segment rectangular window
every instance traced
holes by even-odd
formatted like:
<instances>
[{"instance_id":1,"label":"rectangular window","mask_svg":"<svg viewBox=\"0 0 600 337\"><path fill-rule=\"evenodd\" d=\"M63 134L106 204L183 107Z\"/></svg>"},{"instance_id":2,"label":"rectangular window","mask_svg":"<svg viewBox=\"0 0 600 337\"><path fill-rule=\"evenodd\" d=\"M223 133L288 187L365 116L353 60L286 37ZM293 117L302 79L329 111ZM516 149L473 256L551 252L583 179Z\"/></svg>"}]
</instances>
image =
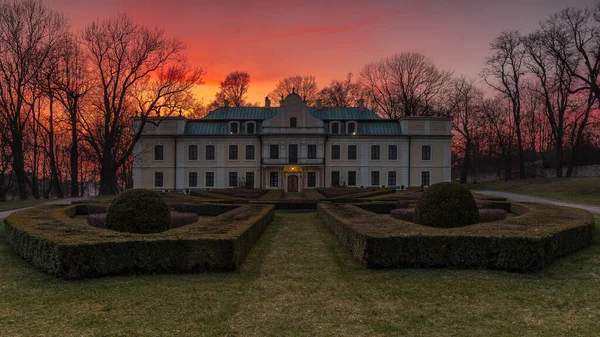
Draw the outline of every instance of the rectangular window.
<instances>
[{"instance_id":1,"label":"rectangular window","mask_svg":"<svg viewBox=\"0 0 600 337\"><path fill-rule=\"evenodd\" d=\"M191 189L193 187L198 187L198 173L196 172L189 172L188 177L188 185Z\"/></svg>"},{"instance_id":2,"label":"rectangular window","mask_svg":"<svg viewBox=\"0 0 600 337\"><path fill-rule=\"evenodd\" d=\"M422 160L427 161L431 160L431 146L429 145L423 145L422 148Z\"/></svg>"},{"instance_id":3,"label":"rectangular window","mask_svg":"<svg viewBox=\"0 0 600 337\"><path fill-rule=\"evenodd\" d=\"M214 187L214 172L206 172L205 175L206 180L205 182L205 186L208 187Z\"/></svg>"},{"instance_id":4,"label":"rectangular window","mask_svg":"<svg viewBox=\"0 0 600 337\"><path fill-rule=\"evenodd\" d=\"M380 146L378 145L372 145L371 148L371 160L380 160Z\"/></svg>"},{"instance_id":5,"label":"rectangular window","mask_svg":"<svg viewBox=\"0 0 600 337\"><path fill-rule=\"evenodd\" d=\"M246 172L245 187L246 188L254 188L254 172Z\"/></svg>"},{"instance_id":6,"label":"rectangular window","mask_svg":"<svg viewBox=\"0 0 600 337\"><path fill-rule=\"evenodd\" d=\"M307 187L316 187L316 172L308 172L307 175Z\"/></svg>"},{"instance_id":7,"label":"rectangular window","mask_svg":"<svg viewBox=\"0 0 600 337\"><path fill-rule=\"evenodd\" d=\"M271 144L273 145L270 145L270 159L279 159L279 145L275 144Z\"/></svg>"},{"instance_id":8,"label":"rectangular window","mask_svg":"<svg viewBox=\"0 0 600 337\"><path fill-rule=\"evenodd\" d=\"M339 187L340 185L340 172L338 171L331 171L331 186L334 187Z\"/></svg>"},{"instance_id":9,"label":"rectangular window","mask_svg":"<svg viewBox=\"0 0 600 337\"><path fill-rule=\"evenodd\" d=\"M206 145L206 150L205 159L208 160L215 160L215 145Z\"/></svg>"},{"instance_id":10,"label":"rectangular window","mask_svg":"<svg viewBox=\"0 0 600 337\"><path fill-rule=\"evenodd\" d=\"M348 186L356 186L356 178L357 172L355 171L348 171Z\"/></svg>"},{"instance_id":11,"label":"rectangular window","mask_svg":"<svg viewBox=\"0 0 600 337\"><path fill-rule=\"evenodd\" d=\"M398 158L397 145L389 145L388 148L388 160L397 160Z\"/></svg>"},{"instance_id":12,"label":"rectangular window","mask_svg":"<svg viewBox=\"0 0 600 337\"><path fill-rule=\"evenodd\" d=\"M158 160L164 160L164 149L163 145L155 145L154 148L154 160L160 161Z\"/></svg>"},{"instance_id":13,"label":"rectangular window","mask_svg":"<svg viewBox=\"0 0 600 337\"><path fill-rule=\"evenodd\" d=\"M421 175L421 185L424 186L429 186L430 184L430 172L428 171L423 171Z\"/></svg>"},{"instance_id":14,"label":"rectangular window","mask_svg":"<svg viewBox=\"0 0 600 337\"><path fill-rule=\"evenodd\" d=\"M308 147L308 151L307 155L308 159L316 159L317 157L317 145L315 144L309 144Z\"/></svg>"},{"instance_id":15,"label":"rectangular window","mask_svg":"<svg viewBox=\"0 0 600 337\"><path fill-rule=\"evenodd\" d=\"M255 158L255 146L253 145L246 145L246 160L254 160Z\"/></svg>"},{"instance_id":16,"label":"rectangular window","mask_svg":"<svg viewBox=\"0 0 600 337\"><path fill-rule=\"evenodd\" d=\"M272 187L278 187L279 185L279 179L278 172L270 172L270 182L269 186Z\"/></svg>"},{"instance_id":17,"label":"rectangular window","mask_svg":"<svg viewBox=\"0 0 600 337\"><path fill-rule=\"evenodd\" d=\"M237 187L238 181L238 176L237 172L229 172L229 187Z\"/></svg>"},{"instance_id":18,"label":"rectangular window","mask_svg":"<svg viewBox=\"0 0 600 337\"><path fill-rule=\"evenodd\" d=\"M389 171L388 174L388 186L395 186L397 185L396 172L397 171Z\"/></svg>"},{"instance_id":19,"label":"rectangular window","mask_svg":"<svg viewBox=\"0 0 600 337\"><path fill-rule=\"evenodd\" d=\"M339 160L340 158L340 145L332 145L331 148L331 159L334 160Z\"/></svg>"},{"instance_id":20,"label":"rectangular window","mask_svg":"<svg viewBox=\"0 0 600 337\"><path fill-rule=\"evenodd\" d=\"M356 123L352 122L351 122L347 124L348 133L350 134L354 134L356 131Z\"/></svg>"},{"instance_id":21,"label":"rectangular window","mask_svg":"<svg viewBox=\"0 0 600 337\"><path fill-rule=\"evenodd\" d=\"M357 146L355 145L348 145L348 160L356 160L357 158Z\"/></svg>"},{"instance_id":22,"label":"rectangular window","mask_svg":"<svg viewBox=\"0 0 600 337\"><path fill-rule=\"evenodd\" d=\"M154 187L163 187L164 181L164 176L163 172L155 172L154 177Z\"/></svg>"},{"instance_id":23,"label":"rectangular window","mask_svg":"<svg viewBox=\"0 0 600 337\"><path fill-rule=\"evenodd\" d=\"M254 134L255 132L255 123L251 122L252 123L247 123L246 126L247 130L246 130L248 134Z\"/></svg>"},{"instance_id":24,"label":"rectangular window","mask_svg":"<svg viewBox=\"0 0 600 337\"><path fill-rule=\"evenodd\" d=\"M340 133L339 128L340 128L340 124L338 123L332 123L331 126L331 133L334 134L338 134Z\"/></svg>"},{"instance_id":25,"label":"rectangular window","mask_svg":"<svg viewBox=\"0 0 600 337\"><path fill-rule=\"evenodd\" d=\"M229 160L237 160L238 158L238 146L236 145L229 145Z\"/></svg>"},{"instance_id":26,"label":"rectangular window","mask_svg":"<svg viewBox=\"0 0 600 337\"><path fill-rule=\"evenodd\" d=\"M198 146L196 145L189 145L188 150L188 159L191 160L198 160Z\"/></svg>"},{"instance_id":27,"label":"rectangular window","mask_svg":"<svg viewBox=\"0 0 600 337\"><path fill-rule=\"evenodd\" d=\"M288 149L288 162L293 165L298 164L298 145L296 144L289 144Z\"/></svg>"},{"instance_id":28,"label":"rectangular window","mask_svg":"<svg viewBox=\"0 0 600 337\"><path fill-rule=\"evenodd\" d=\"M374 186L379 186L380 179L379 171L372 171L371 174L371 185Z\"/></svg>"},{"instance_id":29,"label":"rectangular window","mask_svg":"<svg viewBox=\"0 0 600 337\"><path fill-rule=\"evenodd\" d=\"M238 127L238 123L231 123L230 126L230 132L233 134L237 134L239 132Z\"/></svg>"}]
</instances>

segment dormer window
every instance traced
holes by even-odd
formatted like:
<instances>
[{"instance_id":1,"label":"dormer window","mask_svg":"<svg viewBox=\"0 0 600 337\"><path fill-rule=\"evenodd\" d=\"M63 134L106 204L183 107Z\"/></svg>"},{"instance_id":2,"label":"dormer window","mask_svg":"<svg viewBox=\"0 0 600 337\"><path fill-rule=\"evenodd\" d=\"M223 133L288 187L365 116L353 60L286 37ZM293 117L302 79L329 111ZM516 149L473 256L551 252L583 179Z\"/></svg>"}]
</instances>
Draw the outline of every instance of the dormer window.
<instances>
[{"instance_id":1,"label":"dormer window","mask_svg":"<svg viewBox=\"0 0 600 337\"><path fill-rule=\"evenodd\" d=\"M355 122L348 122L347 125L347 133L353 135L355 135L357 131L357 123Z\"/></svg>"},{"instance_id":2,"label":"dormer window","mask_svg":"<svg viewBox=\"0 0 600 337\"><path fill-rule=\"evenodd\" d=\"M230 134L238 134L239 132L239 123L237 122L231 122L230 125Z\"/></svg>"},{"instance_id":3,"label":"dormer window","mask_svg":"<svg viewBox=\"0 0 600 337\"><path fill-rule=\"evenodd\" d=\"M333 134L339 134L340 132L340 122L331 122L330 125L330 133Z\"/></svg>"},{"instance_id":4,"label":"dormer window","mask_svg":"<svg viewBox=\"0 0 600 337\"><path fill-rule=\"evenodd\" d=\"M247 122L246 125L246 133L249 134L255 134L256 132L256 123L254 122Z\"/></svg>"},{"instance_id":5,"label":"dormer window","mask_svg":"<svg viewBox=\"0 0 600 337\"><path fill-rule=\"evenodd\" d=\"M297 121L296 117L291 117L290 120L290 127L292 128L296 128L297 126Z\"/></svg>"}]
</instances>

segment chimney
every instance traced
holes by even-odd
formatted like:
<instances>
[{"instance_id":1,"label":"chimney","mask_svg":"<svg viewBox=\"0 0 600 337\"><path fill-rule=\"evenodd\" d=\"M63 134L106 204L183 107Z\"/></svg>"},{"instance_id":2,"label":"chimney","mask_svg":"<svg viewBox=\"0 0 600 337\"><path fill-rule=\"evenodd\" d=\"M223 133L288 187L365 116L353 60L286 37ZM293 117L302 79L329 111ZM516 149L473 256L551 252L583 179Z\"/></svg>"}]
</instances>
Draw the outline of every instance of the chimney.
<instances>
[{"instance_id":1,"label":"chimney","mask_svg":"<svg viewBox=\"0 0 600 337\"><path fill-rule=\"evenodd\" d=\"M358 106L360 109L360 111L364 111L364 98L363 100L362 98L358 100Z\"/></svg>"},{"instance_id":2,"label":"chimney","mask_svg":"<svg viewBox=\"0 0 600 337\"><path fill-rule=\"evenodd\" d=\"M271 102L269 98L267 97L265 97L265 108L270 108L271 106Z\"/></svg>"},{"instance_id":3,"label":"chimney","mask_svg":"<svg viewBox=\"0 0 600 337\"><path fill-rule=\"evenodd\" d=\"M323 109L322 108L322 99L317 99L316 104L316 108L319 110Z\"/></svg>"},{"instance_id":4,"label":"chimney","mask_svg":"<svg viewBox=\"0 0 600 337\"><path fill-rule=\"evenodd\" d=\"M224 107L227 108L229 107L229 101L228 100L224 100Z\"/></svg>"}]
</instances>

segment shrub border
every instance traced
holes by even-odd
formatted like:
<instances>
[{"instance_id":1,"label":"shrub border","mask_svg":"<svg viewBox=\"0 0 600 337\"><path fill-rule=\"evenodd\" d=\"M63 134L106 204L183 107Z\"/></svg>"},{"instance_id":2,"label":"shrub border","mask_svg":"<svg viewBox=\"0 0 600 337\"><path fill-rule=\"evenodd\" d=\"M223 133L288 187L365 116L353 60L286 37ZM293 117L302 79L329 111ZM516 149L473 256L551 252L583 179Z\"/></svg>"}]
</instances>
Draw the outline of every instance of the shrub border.
<instances>
[{"instance_id":1,"label":"shrub border","mask_svg":"<svg viewBox=\"0 0 600 337\"><path fill-rule=\"evenodd\" d=\"M326 226L336 237L339 242L361 263L369 268L441 267L454 268L486 268L522 272L539 270L561 257L588 246L592 240L595 228L593 215L583 210L538 204L513 203L510 210L518 216L501 221L486 223L451 229L426 227L370 212L353 205L319 204L318 214ZM523 231L523 226L530 226L529 231ZM496 229L506 225L505 231ZM545 219L549 222L539 223L540 219ZM373 230L376 226L380 226L380 230Z\"/></svg>"},{"instance_id":2,"label":"shrub border","mask_svg":"<svg viewBox=\"0 0 600 337\"><path fill-rule=\"evenodd\" d=\"M14 213L5 220L5 235L8 245L13 251L36 267L51 274L67 279L78 279L108 275L136 273L180 273L204 271L230 271L238 268L256 241L264 231L274 216L274 207L270 205L239 205L229 211L210 219L200 221L194 224L168 230L162 233L146 234L123 233L92 227L71 218L83 204L67 206L59 206L47 205ZM213 209L205 212L215 212L215 205L206 204ZM228 205L217 205L221 207L232 207ZM192 205L197 209L200 205Z\"/></svg>"}]
</instances>

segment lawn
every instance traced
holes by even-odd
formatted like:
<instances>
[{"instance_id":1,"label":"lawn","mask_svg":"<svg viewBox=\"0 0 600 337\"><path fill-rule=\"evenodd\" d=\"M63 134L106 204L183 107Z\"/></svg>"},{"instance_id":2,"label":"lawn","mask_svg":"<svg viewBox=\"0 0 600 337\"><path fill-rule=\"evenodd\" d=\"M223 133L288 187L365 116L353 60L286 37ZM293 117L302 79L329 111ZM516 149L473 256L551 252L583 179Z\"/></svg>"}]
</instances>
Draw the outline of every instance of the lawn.
<instances>
[{"instance_id":1,"label":"lawn","mask_svg":"<svg viewBox=\"0 0 600 337\"><path fill-rule=\"evenodd\" d=\"M29 200L17 201L8 201L0 202L0 212L15 209L23 208L26 207L33 206L49 201L45 199L27 199Z\"/></svg>"},{"instance_id":2,"label":"lawn","mask_svg":"<svg viewBox=\"0 0 600 337\"><path fill-rule=\"evenodd\" d=\"M324 227L314 212L306 213L279 213L255 246L239 271L228 273L110 277L80 281L64 281L38 271L14 255L3 243L3 228L0 232L0 330L2 336L329 336L373 336L396 335L423 336L505 336L531 335L600 336L600 286L600 245L597 237L593 245L555 263L540 272L523 274L483 270L410 269L400 270L367 270L353 259Z\"/></svg>"},{"instance_id":3,"label":"lawn","mask_svg":"<svg viewBox=\"0 0 600 337\"><path fill-rule=\"evenodd\" d=\"M600 205L600 177L582 177L580 178L542 178L519 180L512 180L507 182L501 181L488 182L466 185L473 190L494 190L533 195L565 201L582 203Z\"/></svg>"}]
</instances>

